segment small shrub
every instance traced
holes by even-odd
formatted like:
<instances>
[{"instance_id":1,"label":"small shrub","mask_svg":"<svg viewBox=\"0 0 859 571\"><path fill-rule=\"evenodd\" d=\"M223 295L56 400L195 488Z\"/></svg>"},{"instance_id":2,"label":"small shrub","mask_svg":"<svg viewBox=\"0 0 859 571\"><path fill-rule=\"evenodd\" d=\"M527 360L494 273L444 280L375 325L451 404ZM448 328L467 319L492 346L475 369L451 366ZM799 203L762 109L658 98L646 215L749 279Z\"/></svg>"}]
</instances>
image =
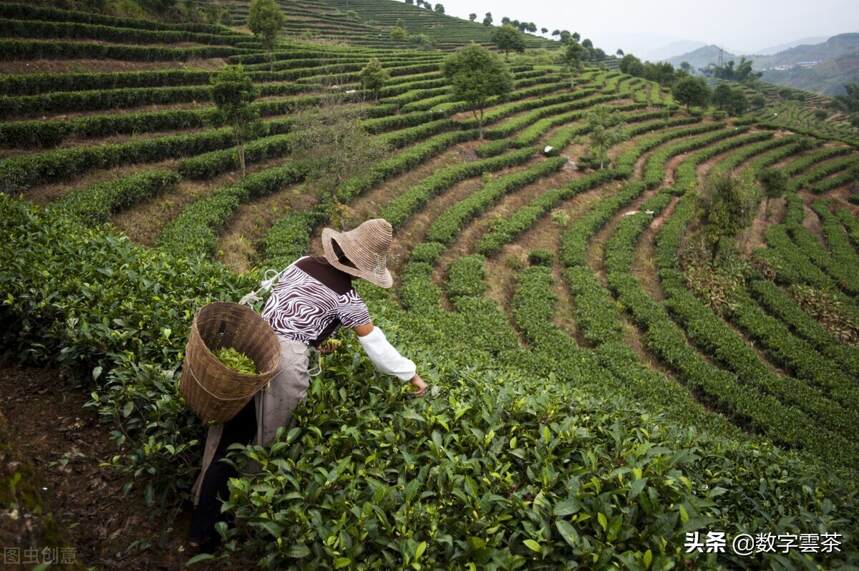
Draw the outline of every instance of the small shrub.
<instances>
[{"instance_id":1,"label":"small shrub","mask_svg":"<svg viewBox=\"0 0 859 571\"><path fill-rule=\"evenodd\" d=\"M528 261L531 266L552 266L553 256L549 250L537 249L539 250L532 250L528 256Z\"/></svg>"},{"instance_id":2,"label":"small shrub","mask_svg":"<svg viewBox=\"0 0 859 571\"><path fill-rule=\"evenodd\" d=\"M551 212L551 217L554 223L558 224L560 226L565 227L570 223L570 218L569 214L565 211L561 209L556 209Z\"/></svg>"}]
</instances>

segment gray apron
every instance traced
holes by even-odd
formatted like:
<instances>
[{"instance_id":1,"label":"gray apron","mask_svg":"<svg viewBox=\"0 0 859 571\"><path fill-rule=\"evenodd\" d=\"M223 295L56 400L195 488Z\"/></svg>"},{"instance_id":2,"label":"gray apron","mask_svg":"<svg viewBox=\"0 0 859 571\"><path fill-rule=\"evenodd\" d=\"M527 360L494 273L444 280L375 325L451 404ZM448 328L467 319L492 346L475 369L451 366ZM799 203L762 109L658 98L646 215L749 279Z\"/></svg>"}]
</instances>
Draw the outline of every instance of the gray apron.
<instances>
[{"instance_id":1,"label":"gray apron","mask_svg":"<svg viewBox=\"0 0 859 571\"><path fill-rule=\"evenodd\" d=\"M267 447L273 442L277 429L290 423L294 410L305 397L311 379L308 371L310 347L303 342L290 340L278 335L281 355L281 368L278 374L264 387L254 395L257 428L255 444ZM192 489L194 505L198 504L202 482L217 450L223 430L223 424L216 424L209 427L206 440L201 471Z\"/></svg>"}]
</instances>

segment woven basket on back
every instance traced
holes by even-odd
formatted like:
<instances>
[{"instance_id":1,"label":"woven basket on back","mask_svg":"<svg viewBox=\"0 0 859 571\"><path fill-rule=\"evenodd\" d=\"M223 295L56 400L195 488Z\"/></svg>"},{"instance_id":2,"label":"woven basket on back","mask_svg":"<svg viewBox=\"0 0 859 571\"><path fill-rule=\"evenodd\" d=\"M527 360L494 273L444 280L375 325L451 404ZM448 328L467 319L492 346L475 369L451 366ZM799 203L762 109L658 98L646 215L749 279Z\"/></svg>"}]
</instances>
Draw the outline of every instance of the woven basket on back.
<instances>
[{"instance_id":1,"label":"woven basket on back","mask_svg":"<svg viewBox=\"0 0 859 571\"><path fill-rule=\"evenodd\" d=\"M237 414L261 387L270 381L277 372L280 362L279 344L273 331L267 323L249 307L232 303L216 302L205 306L195 316L187 346L180 382L180 389L189 407L204 421L225 422ZM259 375L248 375L237 372L221 363L213 353L223 347L231 347L243 353L253 360Z\"/></svg>"}]
</instances>

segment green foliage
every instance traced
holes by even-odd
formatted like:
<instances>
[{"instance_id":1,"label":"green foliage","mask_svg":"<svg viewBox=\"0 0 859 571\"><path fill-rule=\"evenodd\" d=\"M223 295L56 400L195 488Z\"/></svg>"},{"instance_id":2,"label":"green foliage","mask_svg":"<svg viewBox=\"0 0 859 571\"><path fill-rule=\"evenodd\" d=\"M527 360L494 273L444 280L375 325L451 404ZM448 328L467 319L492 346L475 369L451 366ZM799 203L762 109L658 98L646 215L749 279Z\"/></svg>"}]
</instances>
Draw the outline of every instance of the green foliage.
<instances>
[{"instance_id":1,"label":"green foliage","mask_svg":"<svg viewBox=\"0 0 859 571\"><path fill-rule=\"evenodd\" d=\"M447 282L447 292L449 297L453 298L461 296L480 296L485 292L484 271L485 257L478 255L471 255L458 258L451 263L448 269Z\"/></svg>"},{"instance_id":2,"label":"green foliage","mask_svg":"<svg viewBox=\"0 0 859 571\"><path fill-rule=\"evenodd\" d=\"M771 168L762 170L758 173L758 180L760 183L765 197L770 198L778 198L784 195L787 190L788 178L786 174L780 169Z\"/></svg>"},{"instance_id":3,"label":"green foliage","mask_svg":"<svg viewBox=\"0 0 859 571\"><path fill-rule=\"evenodd\" d=\"M406 220L433 197L448 189L461 180L526 162L533 158L534 149L526 148L493 158L456 164L438 170L430 176L396 196L381 209L380 216L386 219L395 227L401 226Z\"/></svg>"},{"instance_id":4,"label":"green foliage","mask_svg":"<svg viewBox=\"0 0 859 571\"><path fill-rule=\"evenodd\" d=\"M0 60L73 59L114 59L136 61L185 61L200 58L221 58L244 53L247 49L228 46L216 46L175 48L156 46L144 46L51 40L29 40L1 39L0 44Z\"/></svg>"},{"instance_id":5,"label":"green foliage","mask_svg":"<svg viewBox=\"0 0 859 571\"><path fill-rule=\"evenodd\" d=\"M563 53L562 60L564 66L568 69L571 74L579 72L581 69L582 64L587 54L586 50L577 41L569 41L566 46Z\"/></svg>"},{"instance_id":6,"label":"green foliage","mask_svg":"<svg viewBox=\"0 0 859 571\"><path fill-rule=\"evenodd\" d=\"M528 261L531 266L551 266L554 258L554 255L550 251L542 249L538 249L536 250L531 250L528 254Z\"/></svg>"},{"instance_id":7,"label":"green foliage","mask_svg":"<svg viewBox=\"0 0 859 571\"><path fill-rule=\"evenodd\" d=\"M508 69L500 60L485 48L472 44L448 56L444 64L444 74L452 84L456 98L464 100L473 111L478 122L478 129L482 139L483 112L491 97L504 97L512 90L512 78Z\"/></svg>"},{"instance_id":8,"label":"green foliage","mask_svg":"<svg viewBox=\"0 0 859 571\"><path fill-rule=\"evenodd\" d=\"M855 83L845 84L845 94L843 95L836 96L835 99L841 109L848 113L859 113L859 84Z\"/></svg>"},{"instance_id":9,"label":"green foliage","mask_svg":"<svg viewBox=\"0 0 859 571\"><path fill-rule=\"evenodd\" d=\"M491 36L491 40L499 50L504 52L505 59L509 59L509 51L524 52L525 46L522 35L519 30L508 24L506 24L494 30Z\"/></svg>"},{"instance_id":10,"label":"green foliage","mask_svg":"<svg viewBox=\"0 0 859 571\"><path fill-rule=\"evenodd\" d=\"M528 229L538 220L554 208L564 200L614 179L618 175L614 171L606 169L581 178L576 179L563 187L550 189L544 192L525 206L506 218L499 220L492 224L489 230L481 239L477 249L483 254L488 255L497 251L501 246ZM547 158L544 164L558 161L557 165L563 165L567 160L563 157Z\"/></svg>"},{"instance_id":11,"label":"green foliage","mask_svg":"<svg viewBox=\"0 0 859 571\"><path fill-rule=\"evenodd\" d=\"M285 18L278 5L274 0L252 0L250 4L247 23L248 27L256 36L260 38L264 48L270 52L274 50L277 42L277 38L284 26Z\"/></svg>"},{"instance_id":12,"label":"green foliage","mask_svg":"<svg viewBox=\"0 0 859 571\"><path fill-rule=\"evenodd\" d=\"M689 109L693 106L702 106L707 104L710 98L710 90L703 78L696 77L686 77L679 80L672 89L673 98L685 106Z\"/></svg>"},{"instance_id":13,"label":"green foliage","mask_svg":"<svg viewBox=\"0 0 859 571\"><path fill-rule=\"evenodd\" d=\"M239 205L251 199L266 195L281 189L287 185L301 181L306 175L307 168L303 165L289 163L281 166L248 175L235 184L225 186L213 191L189 205L163 229L158 241L163 249L177 256L206 256L212 253L217 242L219 229L229 220Z\"/></svg>"},{"instance_id":14,"label":"green foliage","mask_svg":"<svg viewBox=\"0 0 859 571\"><path fill-rule=\"evenodd\" d=\"M596 108L586 116L590 142L588 149L588 157L586 161L596 164L600 170L608 163L608 149L628 138L624 123L607 107L601 106Z\"/></svg>"},{"instance_id":15,"label":"green foliage","mask_svg":"<svg viewBox=\"0 0 859 571\"><path fill-rule=\"evenodd\" d=\"M742 90L738 88L733 88L723 82L717 86L712 94L712 103L718 108L732 115L737 116L741 115L746 112L748 105L748 101Z\"/></svg>"},{"instance_id":16,"label":"green foliage","mask_svg":"<svg viewBox=\"0 0 859 571\"><path fill-rule=\"evenodd\" d=\"M698 209L703 231L704 238L707 243L714 259L723 241L731 239L750 223L754 213L754 207L756 200L754 189L747 181L727 175L723 175L707 179L698 199Z\"/></svg>"},{"instance_id":17,"label":"green foliage","mask_svg":"<svg viewBox=\"0 0 859 571\"><path fill-rule=\"evenodd\" d=\"M400 26L396 26L391 29L389 34L391 39L398 42L404 42L408 40L408 33L404 27Z\"/></svg>"},{"instance_id":18,"label":"green foliage","mask_svg":"<svg viewBox=\"0 0 859 571\"><path fill-rule=\"evenodd\" d=\"M553 157L540 162L525 171L517 172L494 179L488 182L479 190L469 195L463 200L447 209L434 220L427 233L427 239L448 244L454 240L462 226L469 220L488 208L506 194L530 184L543 177L547 176L560 169L567 160L562 157Z\"/></svg>"},{"instance_id":19,"label":"green foliage","mask_svg":"<svg viewBox=\"0 0 859 571\"><path fill-rule=\"evenodd\" d=\"M748 82L760 78L763 72L754 72L752 68L752 61L742 57L738 65L732 60L720 66L711 63L704 71L707 75L711 75L720 79L742 82Z\"/></svg>"},{"instance_id":20,"label":"green foliage","mask_svg":"<svg viewBox=\"0 0 859 571\"><path fill-rule=\"evenodd\" d=\"M362 88L370 92L377 98L389 76L387 72L382 66L381 62L376 58L371 58L365 67L360 71L360 80Z\"/></svg>"},{"instance_id":21,"label":"green foliage","mask_svg":"<svg viewBox=\"0 0 859 571\"><path fill-rule=\"evenodd\" d=\"M220 123L229 125L233 131L239 163L243 177L246 169L244 151L244 142L256 127L256 122L258 115L257 110L251 106L251 102L256 98L257 92L251 80L245 73L243 68L240 64L236 66L228 66L211 77L211 97L217 109L217 118Z\"/></svg>"},{"instance_id":22,"label":"green foliage","mask_svg":"<svg viewBox=\"0 0 859 571\"><path fill-rule=\"evenodd\" d=\"M257 375L257 370L254 362L251 358L232 347L224 347L215 351L214 353L218 360L225 366L239 373L247 375Z\"/></svg>"},{"instance_id":23,"label":"green foliage","mask_svg":"<svg viewBox=\"0 0 859 571\"><path fill-rule=\"evenodd\" d=\"M174 188L179 181L179 176L174 172L161 170L139 172L128 176L102 182L91 187L71 191L54 204L89 224L106 223L111 215L132 205Z\"/></svg>"}]
</instances>

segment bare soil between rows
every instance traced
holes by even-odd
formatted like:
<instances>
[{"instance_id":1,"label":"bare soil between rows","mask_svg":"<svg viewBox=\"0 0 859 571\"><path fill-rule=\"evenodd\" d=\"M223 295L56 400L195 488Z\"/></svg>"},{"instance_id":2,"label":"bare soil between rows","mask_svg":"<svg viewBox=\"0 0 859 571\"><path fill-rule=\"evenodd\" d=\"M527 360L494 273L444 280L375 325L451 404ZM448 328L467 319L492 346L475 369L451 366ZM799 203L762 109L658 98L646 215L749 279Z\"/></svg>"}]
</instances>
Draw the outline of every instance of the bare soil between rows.
<instances>
[{"instance_id":1,"label":"bare soil between rows","mask_svg":"<svg viewBox=\"0 0 859 571\"><path fill-rule=\"evenodd\" d=\"M6 417L5 431L0 431L0 441L5 435L9 442L0 442L0 477L4 480L16 471L32 471L33 479L27 483L38 489L44 512L0 509L0 536L5 547L27 549L47 547L47 541L65 551L66 560L72 559L74 563L50 567L72 569L90 568L135 570L182 569L190 556L185 540L190 519L190 505L170 510L147 506L139 490L123 495L124 476L102 464L119 452L110 435L110 427L100 423L96 412L83 408L88 396L88 389L76 385L66 374L57 369L22 367L8 361L0 361L0 419ZM192 569L215 570L253 567L254 562L234 559L229 563L199 564ZM47 535L43 529L59 529L59 535Z\"/></svg>"}]
</instances>

